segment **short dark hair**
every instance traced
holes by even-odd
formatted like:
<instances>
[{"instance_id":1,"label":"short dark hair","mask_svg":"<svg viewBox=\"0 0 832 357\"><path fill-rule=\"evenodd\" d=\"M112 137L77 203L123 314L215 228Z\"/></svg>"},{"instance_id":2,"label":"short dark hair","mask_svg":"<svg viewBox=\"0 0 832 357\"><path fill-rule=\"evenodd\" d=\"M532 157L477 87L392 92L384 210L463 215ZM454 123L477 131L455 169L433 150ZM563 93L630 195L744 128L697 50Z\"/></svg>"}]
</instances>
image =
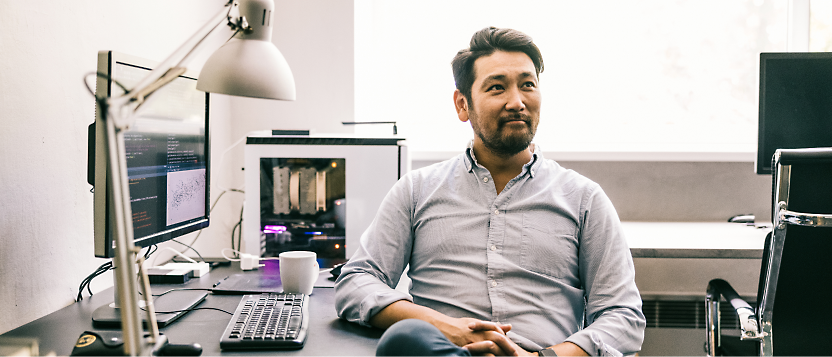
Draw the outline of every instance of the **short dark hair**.
<instances>
[{"instance_id":1,"label":"short dark hair","mask_svg":"<svg viewBox=\"0 0 832 357\"><path fill-rule=\"evenodd\" d=\"M529 56L534 64L537 76L543 71L543 60L540 51L533 41L531 37L519 31L511 29L502 29L494 27L487 27L475 33L472 37L468 48L460 50L453 59L451 63L456 87L470 102L473 84L475 79L474 63L478 58L491 55L498 50L508 52L522 52Z\"/></svg>"}]
</instances>

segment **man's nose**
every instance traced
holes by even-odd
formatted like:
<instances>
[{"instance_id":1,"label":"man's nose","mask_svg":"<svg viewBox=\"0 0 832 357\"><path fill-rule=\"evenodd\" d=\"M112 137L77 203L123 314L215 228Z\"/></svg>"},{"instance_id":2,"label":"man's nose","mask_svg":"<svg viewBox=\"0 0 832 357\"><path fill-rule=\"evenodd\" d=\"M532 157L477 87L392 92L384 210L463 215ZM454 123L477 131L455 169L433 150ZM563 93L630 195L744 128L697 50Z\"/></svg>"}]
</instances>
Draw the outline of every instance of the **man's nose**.
<instances>
[{"instance_id":1,"label":"man's nose","mask_svg":"<svg viewBox=\"0 0 832 357\"><path fill-rule=\"evenodd\" d=\"M525 110L525 104L523 100L523 96L520 90L516 88L508 91L507 96L507 101L505 107L506 110L511 111L517 111L517 112Z\"/></svg>"}]
</instances>

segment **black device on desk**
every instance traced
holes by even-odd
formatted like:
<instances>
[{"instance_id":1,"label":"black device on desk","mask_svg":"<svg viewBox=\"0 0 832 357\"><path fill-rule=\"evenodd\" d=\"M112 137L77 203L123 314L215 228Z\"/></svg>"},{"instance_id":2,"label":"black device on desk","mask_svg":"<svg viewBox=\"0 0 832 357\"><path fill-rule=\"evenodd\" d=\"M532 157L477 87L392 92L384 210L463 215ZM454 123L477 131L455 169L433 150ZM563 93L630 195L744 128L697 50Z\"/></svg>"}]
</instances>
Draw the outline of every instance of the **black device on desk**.
<instances>
[{"instance_id":1,"label":"black device on desk","mask_svg":"<svg viewBox=\"0 0 832 357\"><path fill-rule=\"evenodd\" d=\"M206 291L192 290L178 290L158 297L154 299L154 308L157 312L156 316L157 322L157 326L161 328L166 326L173 322L205 300L208 293ZM93 325L97 328L121 328L120 310L110 305L105 305L100 308L95 310L92 317ZM146 321L144 315L142 315L143 322L146 326Z\"/></svg>"},{"instance_id":2,"label":"black device on desk","mask_svg":"<svg viewBox=\"0 0 832 357\"><path fill-rule=\"evenodd\" d=\"M120 355L124 353L124 341L121 331L85 331L78 339L70 355L73 356L109 356ZM199 356L202 352L202 346L198 344L172 344L166 343L154 353L159 356ZM149 334L144 336L149 337Z\"/></svg>"},{"instance_id":3,"label":"black device on desk","mask_svg":"<svg viewBox=\"0 0 832 357\"><path fill-rule=\"evenodd\" d=\"M220 348L224 350L239 349L298 349L303 347L307 336L309 320L308 296L303 294L281 293L265 293L258 295L244 295L220 340Z\"/></svg>"}]
</instances>

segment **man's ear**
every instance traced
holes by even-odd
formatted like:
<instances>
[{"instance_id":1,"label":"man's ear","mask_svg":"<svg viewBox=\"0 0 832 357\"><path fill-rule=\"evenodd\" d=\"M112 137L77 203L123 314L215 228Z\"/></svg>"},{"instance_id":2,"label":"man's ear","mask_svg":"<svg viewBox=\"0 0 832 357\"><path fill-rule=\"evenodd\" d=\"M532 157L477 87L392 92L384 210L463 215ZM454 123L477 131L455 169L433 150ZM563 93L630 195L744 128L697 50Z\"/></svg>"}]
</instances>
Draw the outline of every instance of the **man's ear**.
<instances>
[{"instance_id":1,"label":"man's ear","mask_svg":"<svg viewBox=\"0 0 832 357\"><path fill-rule=\"evenodd\" d=\"M469 119L468 112L468 106L467 99L458 89L455 90L453 95L455 107L458 115L459 120L466 123Z\"/></svg>"}]
</instances>

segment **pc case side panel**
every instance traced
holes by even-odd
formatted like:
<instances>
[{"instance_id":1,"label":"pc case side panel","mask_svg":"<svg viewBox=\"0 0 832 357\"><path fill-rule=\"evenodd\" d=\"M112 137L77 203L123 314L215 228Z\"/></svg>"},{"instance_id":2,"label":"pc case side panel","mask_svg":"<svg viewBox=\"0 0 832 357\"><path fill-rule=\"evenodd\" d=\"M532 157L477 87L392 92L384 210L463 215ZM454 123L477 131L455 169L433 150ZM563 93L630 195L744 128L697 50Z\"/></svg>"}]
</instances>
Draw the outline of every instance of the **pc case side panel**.
<instances>
[{"instance_id":1,"label":"pc case side panel","mask_svg":"<svg viewBox=\"0 0 832 357\"><path fill-rule=\"evenodd\" d=\"M245 174L246 196L243 229L243 252L260 256L265 248L265 236L261 231L261 203L260 162L261 158L279 159L283 158L334 159L345 159L345 175L344 210L345 222L345 256L347 260L358 248L361 236L372 221L383 199L398 179L402 171L399 145L313 145L247 144L245 148ZM335 176L329 177L335 172L327 172L324 186L329 190L331 182L339 181ZM309 196L311 209L317 211L317 192ZM309 186L317 188L315 172L311 172ZM298 192L299 201L303 200L303 194ZM332 195L327 191L327 197Z\"/></svg>"}]
</instances>

